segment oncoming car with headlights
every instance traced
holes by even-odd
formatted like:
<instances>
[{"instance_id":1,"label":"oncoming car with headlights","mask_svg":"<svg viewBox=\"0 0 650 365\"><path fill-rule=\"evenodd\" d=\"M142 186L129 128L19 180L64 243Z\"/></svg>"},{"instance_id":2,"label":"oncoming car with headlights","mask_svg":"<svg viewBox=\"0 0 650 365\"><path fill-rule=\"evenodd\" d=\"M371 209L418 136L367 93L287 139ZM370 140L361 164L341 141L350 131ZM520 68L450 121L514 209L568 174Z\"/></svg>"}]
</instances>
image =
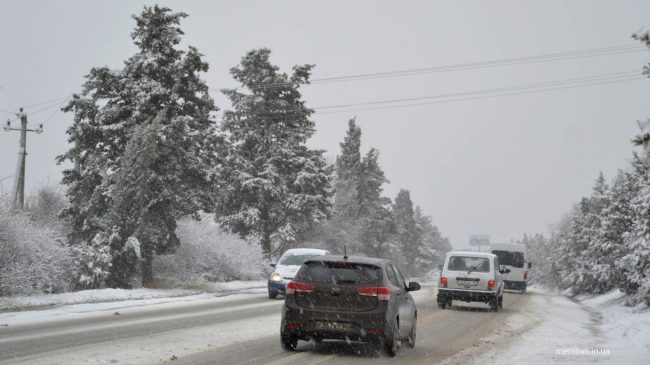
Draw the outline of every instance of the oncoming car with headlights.
<instances>
[{"instance_id":1,"label":"oncoming car with headlights","mask_svg":"<svg viewBox=\"0 0 650 365\"><path fill-rule=\"evenodd\" d=\"M293 279L303 263L307 260L317 256L330 255L329 251L321 249L304 248L288 249L280 258L277 263L270 264L275 268L268 281L268 295L270 299L276 298L279 294L284 295L286 284Z\"/></svg>"}]
</instances>

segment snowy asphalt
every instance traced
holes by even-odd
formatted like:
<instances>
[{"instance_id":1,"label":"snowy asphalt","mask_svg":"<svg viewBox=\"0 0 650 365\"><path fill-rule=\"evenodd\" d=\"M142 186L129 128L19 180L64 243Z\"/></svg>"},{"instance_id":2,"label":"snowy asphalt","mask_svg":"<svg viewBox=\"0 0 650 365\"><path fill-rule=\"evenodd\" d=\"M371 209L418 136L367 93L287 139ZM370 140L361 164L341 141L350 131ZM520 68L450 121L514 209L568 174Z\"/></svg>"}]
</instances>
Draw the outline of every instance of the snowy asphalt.
<instances>
[{"instance_id":1,"label":"snowy asphalt","mask_svg":"<svg viewBox=\"0 0 650 365\"><path fill-rule=\"evenodd\" d=\"M279 320L282 300L268 300L263 294L230 301L206 300L187 303L126 308L25 324L20 324L0 327L0 363L59 364L87 363L124 364L150 364L167 362L171 364L342 364L357 363L428 364L444 362L463 350L485 346L485 338L503 326L510 315L522 311L532 295L506 294L504 301L504 311L497 313L490 312L485 305L454 306L452 310L439 310L435 304L435 288L429 287L416 294L419 315L417 344L413 350L403 345L396 358L385 357L364 344L324 343L319 345L309 342L300 342L298 352L288 353L279 348Z\"/></svg>"}]
</instances>

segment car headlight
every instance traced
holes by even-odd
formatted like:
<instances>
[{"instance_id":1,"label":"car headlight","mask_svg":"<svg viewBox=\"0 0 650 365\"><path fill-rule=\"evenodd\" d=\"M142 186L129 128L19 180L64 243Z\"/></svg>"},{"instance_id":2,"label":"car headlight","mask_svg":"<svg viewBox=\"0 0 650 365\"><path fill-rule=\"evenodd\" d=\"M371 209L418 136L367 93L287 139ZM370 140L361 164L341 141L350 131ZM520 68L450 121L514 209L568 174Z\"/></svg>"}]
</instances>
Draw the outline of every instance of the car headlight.
<instances>
[{"instance_id":1,"label":"car headlight","mask_svg":"<svg viewBox=\"0 0 650 365\"><path fill-rule=\"evenodd\" d=\"M282 277L281 275L277 273L273 273L270 278L271 281L275 281L277 282L282 281Z\"/></svg>"}]
</instances>

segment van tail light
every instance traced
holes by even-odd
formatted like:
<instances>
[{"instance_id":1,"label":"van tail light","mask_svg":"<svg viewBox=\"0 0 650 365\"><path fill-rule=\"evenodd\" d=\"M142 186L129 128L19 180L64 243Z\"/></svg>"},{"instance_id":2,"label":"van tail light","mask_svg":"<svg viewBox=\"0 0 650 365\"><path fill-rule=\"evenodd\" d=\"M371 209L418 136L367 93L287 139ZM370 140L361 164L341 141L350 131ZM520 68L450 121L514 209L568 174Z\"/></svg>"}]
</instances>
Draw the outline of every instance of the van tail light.
<instances>
[{"instance_id":1,"label":"van tail light","mask_svg":"<svg viewBox=\"0 0 650 365\"><path fill-rule=\"evenodd\" d=\"M290 323L286 325L287 329L291 329L293 330L300 329L300 324L292 323Z\"/></svg>"},{"instance_id":2,"label":"van tail light","mask_svg":"<svg viewBox=\"0 0 650 365\"><path fill-rule=\"evenodd\" d=\"M494 289L495 283L495 281L493 280L489 280L488 283L488 288L490 289Z\"/></svg>"},{"instance_id":3,"label":"van tail light","mask_svg":"<svg viewBox=\"0 0 650 365\"><path fill-rule=\"evenodd\" d=\"M523 276L524 280L526 280L528 276L528 271L524 271L524 275Z\"/></svg>"},{"instance_id":4,"label":"van tail light","mask_svg":"<svg viewBox=\"0 0 650 365\"><path fill-rule=\"evenodd\" d=\"M296 293L310 293L314 291L316 287L316 286L312 284L295 281L290 281L287 285L285 291L286 295L292 295Z\"/></svg>"},{"instance_id":5,"label":"van tail light","mask_svg":"<svg viewBox=\"0 0 650 365\"><path fill-rule=\"evenodd\" d=\"M385 301L389 300L392 294L392 290L388 287L358 287L357 290L358 295L363 296L372 296L376 297L380 300Z\"/></svg>"},{"instance_id":6,"label":"van tail light","mask_svg":"<svg viewBox=\"0 0 650 365\"><path fill-rule=\"evenodd\" d=\"M448 282L446 277L441 277L440 281L441 287L446 288L447 288L447 286Z\"/></svg>"},{"instance_id":7,"label":"van tail light","mask_svg":"<svg viewBox=\"0 0 650 365\"><path fill-rule=\"evenodd\" d=\"M368 329L367 332L368 334L373 335L383 335L383 330L379 329Z\"/></svg>"}]
</instances>

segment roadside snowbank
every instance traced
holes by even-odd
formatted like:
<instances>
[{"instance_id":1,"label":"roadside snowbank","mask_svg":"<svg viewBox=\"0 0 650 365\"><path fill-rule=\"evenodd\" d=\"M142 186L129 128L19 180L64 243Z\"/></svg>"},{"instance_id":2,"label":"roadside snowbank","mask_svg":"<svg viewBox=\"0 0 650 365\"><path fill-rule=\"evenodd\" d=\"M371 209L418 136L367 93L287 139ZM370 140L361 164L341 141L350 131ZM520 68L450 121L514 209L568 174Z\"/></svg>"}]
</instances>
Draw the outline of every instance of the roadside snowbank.
<instances>
[{"instance_id":1,"label":"roadside snowbank","mask_svg":"<svg viewBox=\"0 0 650 365\"><path fill-rule=\"evenodd\" d=\"M505 327L484 341L490 347L474 360L474 364L481 364L488 361L503 365L528 364L589 364L593 363L616 364L647 364L650 354L650 311L641 307L631 308L622 306L623 294L617 290L603 295L573 298L532 289L530 306L526 312L513 314Z\"/></svg>"},{"instance_id":2,"label":"roadside snowbank","mask_svg":"<svg viewBox=\"0 0 650 365\"><path fill-rule=\"evenodd\" d=\"M58 294L50 294L30 296L0 297L0 311L7 311L44 308L54 306L80 304L105 303L125 301L163 299L196 296L202 295L206 297L211 297L230 294L238 292L245 292L250 293L259 292L266 287L266 281L234 281L230 282L221 282L210 284L206 287L208 294L203 290L181 289L103 289L87 290Z\"/></svg>"}]
</instances>

